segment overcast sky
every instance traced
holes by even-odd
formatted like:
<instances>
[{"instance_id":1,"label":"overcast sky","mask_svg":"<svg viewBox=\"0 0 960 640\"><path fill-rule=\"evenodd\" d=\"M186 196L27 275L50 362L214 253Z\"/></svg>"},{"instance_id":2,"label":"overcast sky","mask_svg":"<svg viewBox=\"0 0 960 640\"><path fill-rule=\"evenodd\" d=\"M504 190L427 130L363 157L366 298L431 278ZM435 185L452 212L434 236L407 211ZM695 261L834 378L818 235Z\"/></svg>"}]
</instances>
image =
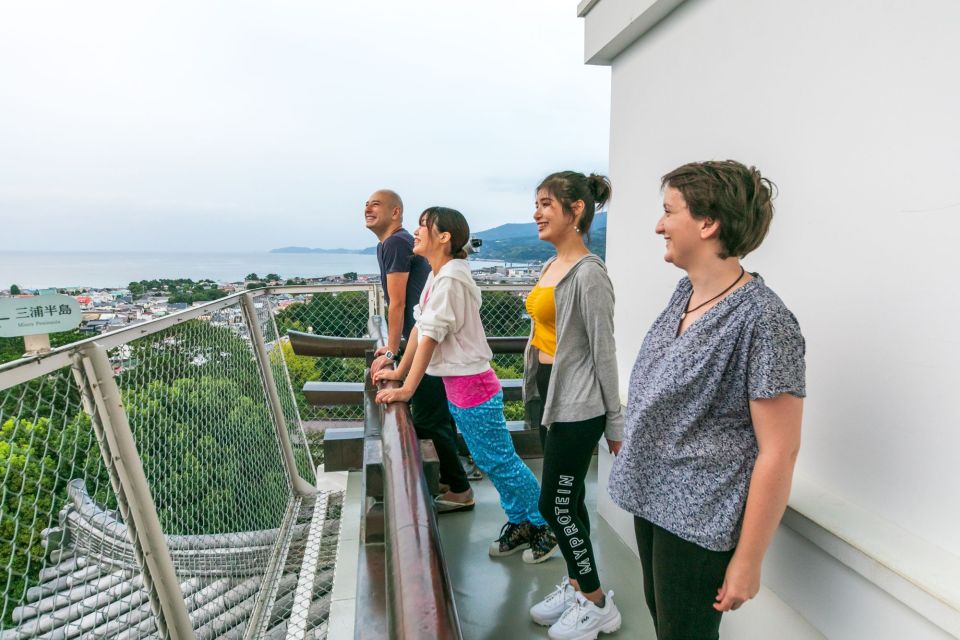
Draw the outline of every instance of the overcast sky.
<instances>
[{"instance_id":1,"label":"overcast sky","mask_svg":"<svg viewBox=\"0 0 960 640\"><path fill-rule=\"evenodd\" d=\"M264 250L287 245L358 248L373 245L374 237L362 226L362 206L370 192L381 185L399 190L407 205L407 228L425 206L440 204L460 208L475 230L531 218L534 186L544 175L558 169L605 170L608 162L609 68L583 65L583 26L574 0L301 1L144 3L140 2L52 2L40 1L0 3L0 249L113 250Z\"/></svg>"}]
</instances>

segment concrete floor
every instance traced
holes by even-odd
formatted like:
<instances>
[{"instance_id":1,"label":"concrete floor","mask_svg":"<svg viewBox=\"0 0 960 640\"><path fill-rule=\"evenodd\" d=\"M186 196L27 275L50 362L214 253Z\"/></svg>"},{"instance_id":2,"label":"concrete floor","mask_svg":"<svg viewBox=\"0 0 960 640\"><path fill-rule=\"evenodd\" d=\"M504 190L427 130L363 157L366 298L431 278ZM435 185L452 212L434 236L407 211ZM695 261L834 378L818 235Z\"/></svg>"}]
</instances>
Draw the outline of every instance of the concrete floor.
<instances>
[{"instance_id":1,"label":"concrete floor","mask_svg":"<svg viewBox=\"0 0 960 640\"><path fill-rule=\"evenodd\" d=\"M445 559L453 586L465 640L521 640L547 637L547 629L531 622L528 612L529 607L552 590L565 574L565 564L559 555L538 565L523 564L519 553L503 558L490 558L487 551L490 542L496 538L505 520L496 491L488 479L473 483L478 505L472 512L446 514L438 517ZM588 480L587 500L591 510L592 540L604 590L615 591L615 601L623 617L623 627L615 634L602 637L642 640L655 640L652 621L643 600L642 581L639 560L600 517L594 515L597 495L595 457ZM540 477L541 459L527 460L536 477Z\"/></svg>"}]
</instances>

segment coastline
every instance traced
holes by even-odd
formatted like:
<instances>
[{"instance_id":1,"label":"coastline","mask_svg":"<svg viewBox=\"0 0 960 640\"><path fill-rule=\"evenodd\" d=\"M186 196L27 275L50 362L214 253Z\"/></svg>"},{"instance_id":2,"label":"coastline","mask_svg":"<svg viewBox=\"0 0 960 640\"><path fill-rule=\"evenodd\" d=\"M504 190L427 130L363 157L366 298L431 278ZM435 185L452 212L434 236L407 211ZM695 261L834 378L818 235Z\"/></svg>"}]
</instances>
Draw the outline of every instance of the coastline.
<instances>
[{"instance_id":1,"label":"coastline","mask_svg":"<svg viewBox=\"0 0 960 640\"><path fill-rule=\"evenodd\" d=\"M277 274L284 280L299 278L318 279L350 273L372 276L379 273L375 255L350 253L195 252L54 251L2 251L0 255L0 291L16 284L22 289L120 289L140 280L178 279L209 280L219 283L245 282L247 275L254 273L262 277L268 274ZM484 259L482 254L470 262L474 271L490 267L527 264Z\"/></svg>"}]
</instances>

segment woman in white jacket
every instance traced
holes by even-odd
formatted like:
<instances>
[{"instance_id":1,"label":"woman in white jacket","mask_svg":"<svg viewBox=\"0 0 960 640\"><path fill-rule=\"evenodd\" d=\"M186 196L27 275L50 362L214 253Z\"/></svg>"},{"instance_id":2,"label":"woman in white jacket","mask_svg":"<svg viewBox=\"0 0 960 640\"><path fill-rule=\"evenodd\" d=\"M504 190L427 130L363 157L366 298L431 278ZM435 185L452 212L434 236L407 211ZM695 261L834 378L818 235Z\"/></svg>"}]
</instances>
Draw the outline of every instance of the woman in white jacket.
<instances>
[{"instance_id":1,"label":"woman in white jacket","mask_svg":"<svg viewBox=\"0 0 960 640\"><path fill-rule=\"evenodd\" d=\"M556 552L556 542L538 508L540 489L535 476L516 454L503 414L503 395L500 383L490 364L492 353L488 345L479 314L481 294L472 277L464 248L469 240L469 225L458 211L442 207L431 207L422 214L415 235L413 252L427 259L432 269L415 310L416 324L410 335L402 360L395 370L380 369L375 375L375 380L404 380L403 387L379 391L377 401L383 403L409 400L425 372L443 378L450 410L478 467L487 474L500 494L500 501L508 520L489 549L490 556L505 556L530 547L525 561L540 562ZM440 496L439 499L463 500L465 496Z\"/></svg>"}]
</instances>

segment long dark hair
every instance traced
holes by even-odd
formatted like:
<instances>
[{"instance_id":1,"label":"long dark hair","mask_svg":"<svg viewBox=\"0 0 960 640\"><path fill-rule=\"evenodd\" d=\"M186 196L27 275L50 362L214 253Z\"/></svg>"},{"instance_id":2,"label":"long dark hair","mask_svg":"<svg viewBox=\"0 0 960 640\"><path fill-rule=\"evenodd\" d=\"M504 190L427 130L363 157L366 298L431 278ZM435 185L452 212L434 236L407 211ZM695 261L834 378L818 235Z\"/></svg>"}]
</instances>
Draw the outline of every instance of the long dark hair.
<instances>
[{"instance_id":1,"label":"long dark hair","mask_svg":"<svg viewBox=\"0 0 960 640\"><path fill-rule=\"evenodd\" d=\"M450 245L452 258L464 259L467 257L466 246L470 237L470 229L465 217L457 210L445 207L436 206L425 209L419 219L420 226L435 227L440 234L446 232L451 234L451 240Z\"/></svg>"}]
</instances>

